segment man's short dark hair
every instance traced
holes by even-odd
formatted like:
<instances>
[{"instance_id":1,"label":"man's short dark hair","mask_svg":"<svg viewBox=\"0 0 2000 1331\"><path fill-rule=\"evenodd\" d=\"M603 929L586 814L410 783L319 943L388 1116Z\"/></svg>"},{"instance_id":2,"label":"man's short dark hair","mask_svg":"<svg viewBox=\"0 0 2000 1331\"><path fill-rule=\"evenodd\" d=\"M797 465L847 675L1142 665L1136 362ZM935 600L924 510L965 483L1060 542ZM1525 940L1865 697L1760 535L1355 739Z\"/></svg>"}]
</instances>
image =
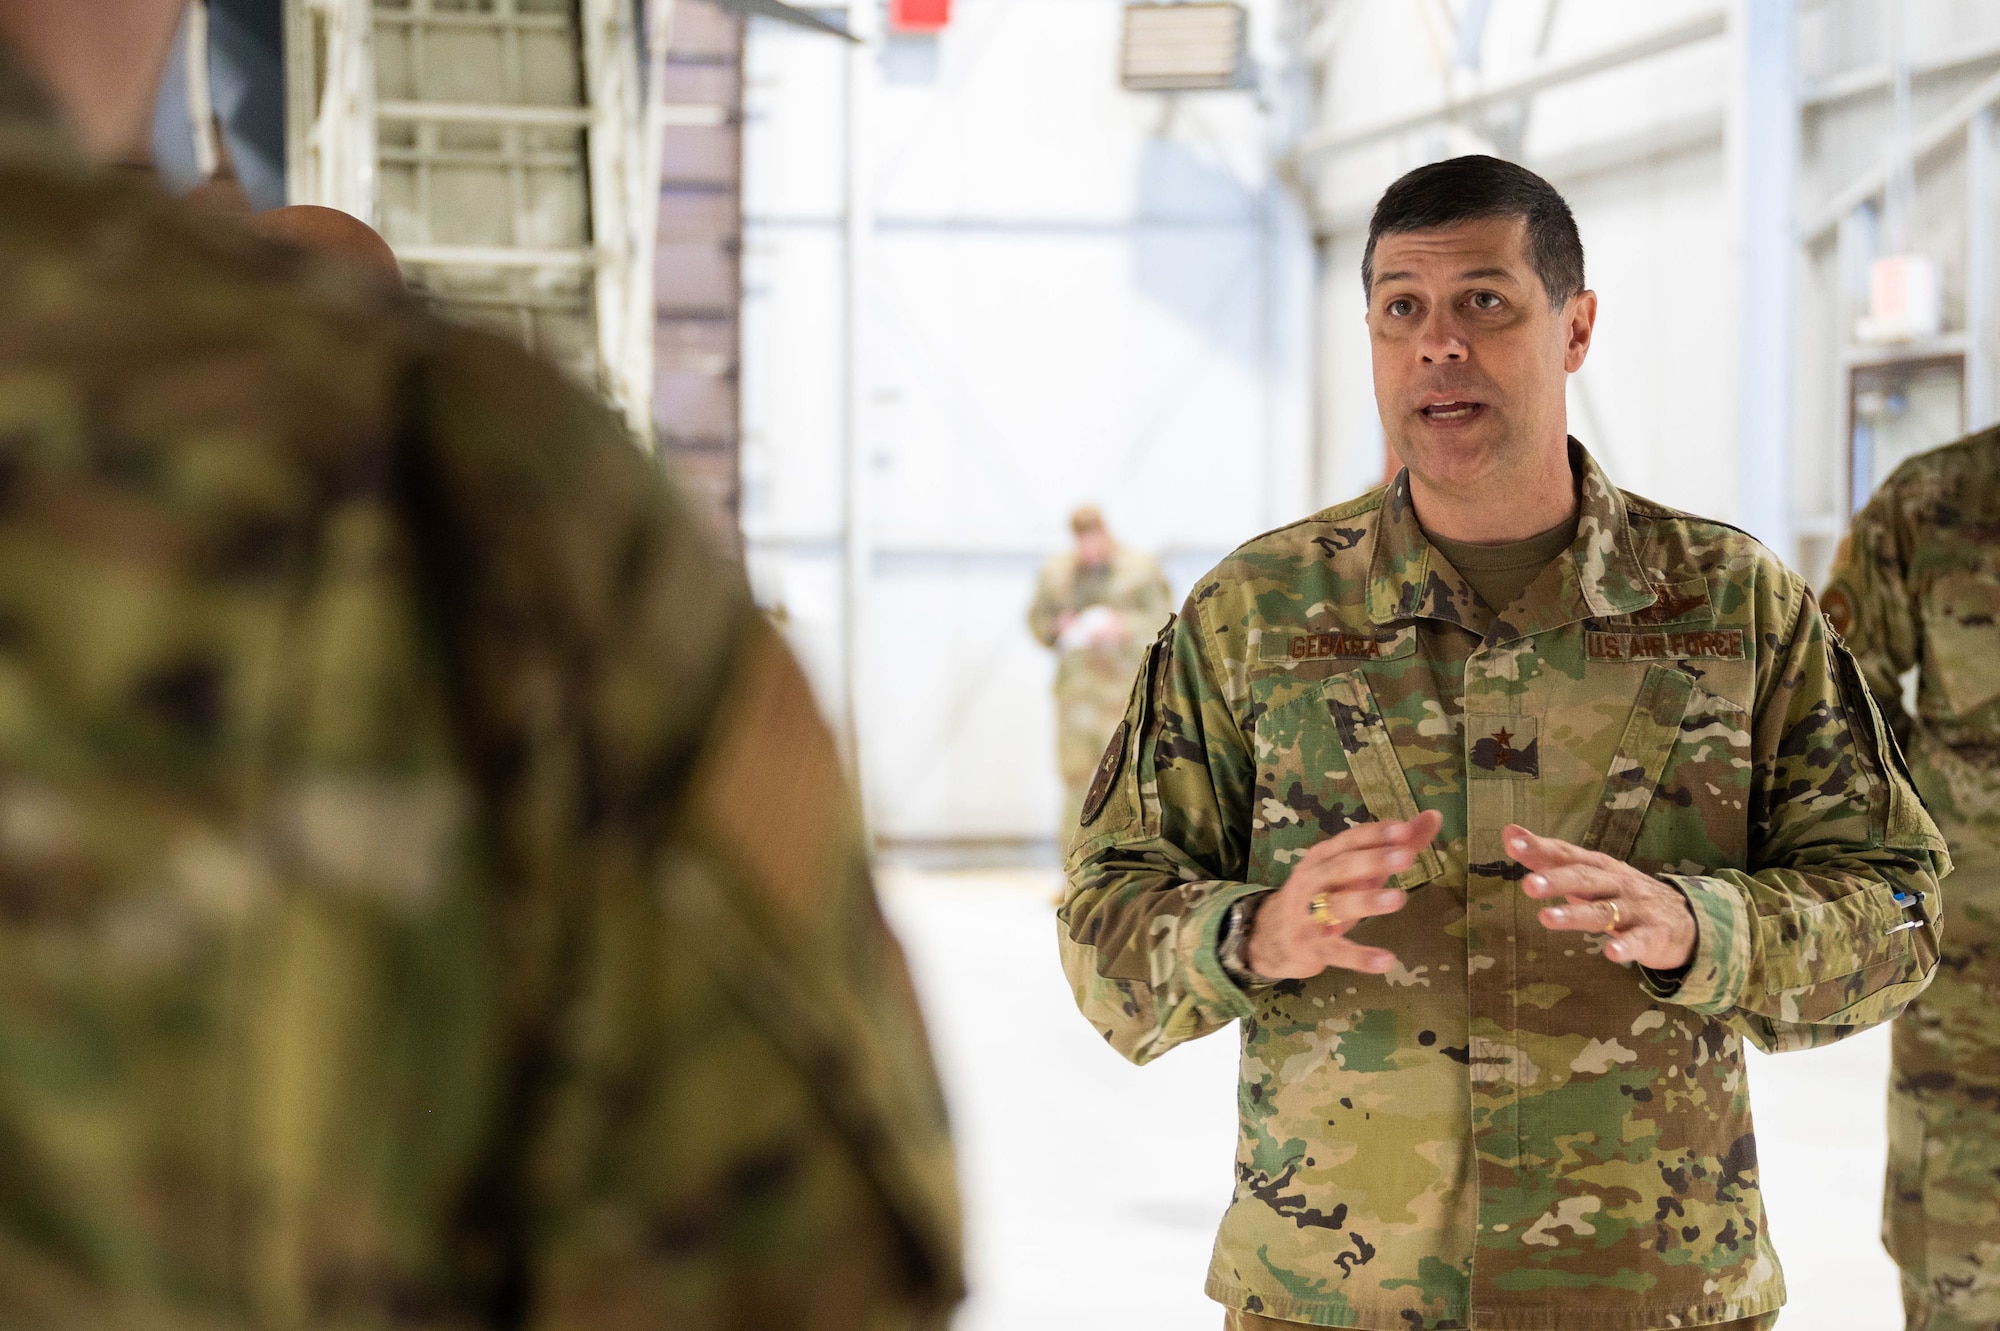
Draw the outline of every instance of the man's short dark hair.
<instances>
[{"instance_id":1,"label":"man's short dark hair","mask_svg":"<svg viewBox=\"0 0 2000 1331\"><path fill-rule=\"evenodd\" d=\"M1559 309L1585 286L1584 252L1571 210L1559 192L1543 178L1521 166L1490 156L1469 154L1420 167L1402 176L1385 191L1372 214L1362 265L1364 291L1372 298L1375 246L1382 236L1453 226L1465 222L1500 217L1522 217L1526 224L1525 247L1553 308Z\"/></svg>"}]
</instances>

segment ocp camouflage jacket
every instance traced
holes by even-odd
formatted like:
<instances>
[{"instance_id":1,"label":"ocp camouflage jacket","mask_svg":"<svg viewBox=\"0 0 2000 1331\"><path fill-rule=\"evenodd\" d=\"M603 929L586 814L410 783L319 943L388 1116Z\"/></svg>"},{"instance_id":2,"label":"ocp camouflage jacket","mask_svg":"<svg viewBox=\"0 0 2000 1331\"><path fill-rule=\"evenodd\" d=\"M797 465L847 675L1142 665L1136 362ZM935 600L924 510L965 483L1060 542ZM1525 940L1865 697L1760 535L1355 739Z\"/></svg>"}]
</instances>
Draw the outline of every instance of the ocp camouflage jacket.
<instances>
[{"instance_id":1,"label":"ocp camouflage jacket","mask_svg":"<svg viewBox=\"0 0 2000 1331\"><path fill-rule=\"evenodd\" d=\"M1989 430L1903 462L1857 515L1832 572L1825 601L1827 618L1851 645L1863 674L1896 733L1907 741L1916 784L1954 846L1987 862L2000 857L2000 430ZM1899 675L1919 665L1915 717L1903 710Z\"/></svg>"},{"instance_id":2,"label":"ocp camouflage jacket","mask_svg":"<svg viewBox=\"0 0 2000 1331\"><path fill-rule=\"evenodd\" d=\"M1201 581L1148 660L1069 853L1061 948L1080 1007L1117 1050L1139 1063L1235 1020L1243 1032L1235 1192L1218 1239L1207 1289L1224 1304L1316 1325L1389 1328L1653 1328L1737 1319L1781 1305L1784 1291L1761 1204L1742 1044L1785 1050L1827 1042L1891 1017L1926 983L1936 961L1937 878L1949 862L1859 679L1800 579L1743 533L1621 493L1573 442L1581 505L1576 540L1510 608L1495 616L1422 535L1406 480L1248 543ZM1238 988L1217 962L1218 931L1234 901L1280 883L1306 848L1356 823L1431 810L1445 819L1437 843L1396 882L1413 893L1406 909L1355 931L1400 956L1397 970ZM1499 838L1509 821L1615 855L1681 888L1700 922L1694 964L1675 986L1604 960L1597 938L1544 931Z\"/></svg>"},{"instance_id":3,"label":"ocp camouflage jacket","mask_svg":"<svg viewBox=\"0 0 2000 1331\"><path fill-rule=\"evenodd\" d=\"M873 895L860 822L804 678L732 566L617 420L555 370L499 338L438 320L344 264L267 242L78 157L38 94L0 47L0 1327L593 1331L943 1328L961 1287L954 1174L940 1093L906 967Z\"/></svg>"}]
</instances>

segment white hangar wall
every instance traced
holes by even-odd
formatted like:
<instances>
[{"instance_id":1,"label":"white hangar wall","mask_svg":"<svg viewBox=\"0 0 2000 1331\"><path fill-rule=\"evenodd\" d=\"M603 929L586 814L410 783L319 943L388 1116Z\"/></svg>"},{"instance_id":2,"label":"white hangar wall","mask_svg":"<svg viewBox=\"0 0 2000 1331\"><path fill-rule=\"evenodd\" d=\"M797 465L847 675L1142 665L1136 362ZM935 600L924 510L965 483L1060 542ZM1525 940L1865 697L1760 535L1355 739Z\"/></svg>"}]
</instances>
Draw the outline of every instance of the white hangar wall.
<instances>
[{"instance_id":1,"label":"white hangar wall","mask_svg":"<svg viewBox=\"0 0 2000 1331\"><path fill-rule=\"evenodd\" d=\"M1818 582L1852 513L1898 460L2000 418L2000 317L1996 317L1996 115L2000 115L2000 6L1978 0L1682 0L1639 6L1540 0L1319 0L1306 24L1317 108L1298 148L1321 257L1315 456L1325 498L1355 492L1379 476L1381 440L1369 389L1358 268L1369 204L1401 170L1454 153L1483 150L1520 160L1549 176L1573 203L1602 305L1595 345L1571 389L1571 428L1628 488L1747 527ZM1897 254L1925 259L1938 273L1941 318L1935 328L1888 340L1863 338L1872 262Z\"/></svg>"},{"instance_id":2,"label":"white hangar wall","mask_svg":"<svg viewBox=\"0 0 2000 1331\"><path fill-rule=\"evenodd\" d=\"M746 52L742 532L758 599L785 619L832 715L858 714L864 790L877 834L894 842L1014 841L1054 837L1061 793L1054 772L1051 658L1029 637L1023 621L1040 561L1067 544L1066 514L1080 502L1100 504L1118 538L1163 555L1175 596L1238 542L1314 507L1308 453L1310 251L1301 220L1271 169L1287 105L1277 0L1249 6L1260 88L1174 95L1122 91L1117 80L1121 6L1113 0L960 0L939 38L892 38L857 57L818 33L756 22ZM848 230L849 147L856 151L858 226ZM858 30L876 15L850 11Z\"/></svg>"},{"instance_id":3,"label":"white hangar wall","mask_svg":"<svg viewBox=\"0 0 2000 1331\"><path fill-rule=\"evenodd\" d=\"M1249 90L1177 95L1124 93L1116 82L1119 0L962 0L939 38L878 40L861 53L807 30L754 23L747 50L743 363L744 547L760 599L786 620L833 715L860 723L860 769L875 830L894 841L1047 839L1057 831L1048 658L1021 624L1037 564L1066 543L1063 516L1078 502L1100 503L1121 538L1163 554L1176 592L1242 539L1376 484L1383 466L1357 272L1369 208L1402 170L1454 153L1488 150L1523 161L1554 180L1576 209L1601 310L1595 347L1571 389L1571 427L1624 486L1748 528L1817 580L1855 504L1894 459L2000 416L1993 251L1995 106L2000 104L2000 8L1981 0L1256 0L1249 6L1258 77ZM1896 252L1926 255L1941 276L1938 330L1893 344L1859 340L1871 261ZM1906 204L1889 199L1899 152L1910 161ZM1900 66L1909 93L1903 131L1894 114ZM872 4L844 12L869 32L880 17Z\"/></svg>"},{"instance_id":4,"label":"white hangar wall","mask_svg":"<svg viewBox=\"0 0 2000 1331\"><path fill-rule=\"evenodd\" d=\"M1354 0L1318 9L1319 114L1302 150L1313 191L1315 229L1321 249L1319 464L1328 501L1375 484L1382 467L1382 432L1373 402L1359 268L1369 211L1383 188L1406 169L1457 153L1488 152L1518 160L1549 177L1572 204L1586 250L1588 280L1602 301L1594 346L1570 390L1570 427L1620 484L1667 503L1732 521L1742 521L1738 379L1740 243L1725 138L1734 57L1719 7L1699 0L1628 6L1517 0L1452 6L1456 30L1438 17L1448 7L1388 0ZM1449 100L1524 82L1660 33L1700 33L1665 50L1448 118L1419 119ZM1400 119L1421 121L1371 140L1369 132Z\"/></svg>"},{"instance_id":5,"label":"white hangar wall","mask_svg":"<svg viewBox=\"0 0 2000 1331\"><path fill-rule=\"evenodd\" d=\"M1800 11L1797 342L1795 369L1795 491L1803 568L1815 577L1825 570L1849 516L1902 458L2000 420L1995 305L1996 105L2000 105L2000 7L1983 0L1828 0ZM1937 329L1895 341L1863 341L1858 322L1869 310L1871 263L1897 253L1921 254L1939 273L1940 317ZM1908 106L1900 133L1895 109L1899 65ZM1893 185L1898 160L1906 164L1906 191Z\"/></svg>"}]
</instances>

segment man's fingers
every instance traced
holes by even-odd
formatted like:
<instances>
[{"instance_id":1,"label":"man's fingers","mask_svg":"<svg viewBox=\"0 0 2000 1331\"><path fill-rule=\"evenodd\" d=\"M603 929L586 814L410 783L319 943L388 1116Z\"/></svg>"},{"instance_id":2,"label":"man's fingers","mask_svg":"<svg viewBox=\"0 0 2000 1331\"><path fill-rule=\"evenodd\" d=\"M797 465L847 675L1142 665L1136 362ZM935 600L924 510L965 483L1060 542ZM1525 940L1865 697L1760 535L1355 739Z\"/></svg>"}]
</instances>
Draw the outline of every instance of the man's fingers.
<instances>
[{"instance_id":1,"label":"man's fingers","mask_svg":"<svg viewBox=\"0 0 2000 1331\"><path fill-rule=\"evenodd\" d=\"M1341 936L1329 936L1319 947L1319 956L1329 966L1362 973L1379 974L1392 970L1398 962L1395 955L1385 949L1361 946Z\"/></svg>"},{"instance_id":2,"label":"man's fingers","mask_svg":"<svg viewBox=\"0 0 2000 1331\"><path fill-rule=\"evenodd\" d=\"M1538 914L1544 926L1552 930L1603 933L1635 929L1642 924L1631 909L1622 905L1615 909L1612 899L1591 901L1580 901L1558 906L1545 907Z\"/></svg>"},{"instance_id":3,"label":"man's fingers","mask_svg":"<svg viewBox=\"0 0 2000 1331\"><path fill-rule=\"evenodd\" d=\"M1311 847L1303 858L1325 860L1356 851L1380 848L1399 844L1407 837L1409 824L1399 821L1358 823Z\"/></svg>"},{"instance_id":4,"label":"man's fingers","mask_svg":"<svg viewBox=\"0 0 2000 1331\"><path fill-rule=\"evenodd\" d=\"M1545 898L1562 897L1583 900L1602 900L1620 895L1624 886L1619 878L1590 865L1571 865L1528 874L1523 880L1523 890L1531 897Z\"/></svg>"},{"instance_id":5,"label":"man's fingers","mask_svg":"<svg viewBox=\"0 0 2000 1331\"><path fill-rule=\"evenodd\" d=\"M1653 936L1657 931L1648 927L1607 937L1604 948L1604 955L1610 960L1621 963L1638 961L1650 954L1655 944Z\"/></svg>"},{"instance_id":6,"label":"man's fingers","mask_svg":"<svg viewBox=\"0 0 2000 1331\"><path fill-rule=\"evenodd\" d=\"M1319 866L1312 878L1316 888L1346 889L1376 886L1383 880L1407 869L1414 863L1415 854L1403 846L1390 846L1348 853Z\"/></svg>"},{"instance_id":7,"label":"man's fingers","mask_svg":"<svg viewBox=\"0 0 2000 1331\"><path fill-rule=\"evenodd\" d=\"M1309 848L1299 863L1325 860L1354 851L1401 845L1418 854L1434 839L1441 827L1443 817L1433 810L1406 821L1367 822L1354 825L1336 835Z\"/></svg>"},{"instance_id":8,"label":"man's fingers","mask_svg":"<svg viewBox=\"0 0 2000 1331\"><path fill-rule=\"evenodd\" d=\"M1353 924L1361 920L1397 912L1407 904L1408 894L1397 889L1375 888L1362 890L1331 891L1324 894L1329 918L1315 921L1325 928L1337 928Z\"/></svg>"},{"instance_id":9,"label":"man's fingers","mask_svg":"<svg viewBox=\"0 0 2000 1331\"><path fill-rule=\"evenodd\" d=\"M1596 854L1559 839L1538 836L1517 825L1509 825L1503 831L1503 846L1512 858L1531 869L1544 872L1565 867L1588 865L1596 862Z\"/></svg>"}]
</instances>

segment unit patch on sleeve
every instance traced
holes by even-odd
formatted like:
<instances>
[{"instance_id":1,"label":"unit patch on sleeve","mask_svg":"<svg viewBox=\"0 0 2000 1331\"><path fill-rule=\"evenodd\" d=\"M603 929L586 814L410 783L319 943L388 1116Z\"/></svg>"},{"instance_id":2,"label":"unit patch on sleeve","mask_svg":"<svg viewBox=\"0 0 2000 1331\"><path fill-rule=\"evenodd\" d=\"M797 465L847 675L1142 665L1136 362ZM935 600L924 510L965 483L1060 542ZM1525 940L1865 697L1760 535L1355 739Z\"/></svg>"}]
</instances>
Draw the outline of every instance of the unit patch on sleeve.
<instances>
[{"instance_id":1,"label":"unit patch on sleeve","mask_svg":"<svg viewBox=\"0 0 2000 1331\"><path fill-rule=\"evenodd\" d=\"M1131 732L1130 720L1121 720L1113 734L1099 763L1085 797L1080 813L1080 825L1087 826L1095 821L1108 799L1123 763L1127 741Z\"/></svg>"},{"instance_id":2,"label":"unit patch on sleeve","mask_svg":"<svg viewBox=\"0 0 2000 1331\"><path fill-rule=\"evenodd\" d=\"M1743 629L1706 629L1668 632L1617 632L1591 631L1586 633L1586 652L1589 660L1632 661L1684 659L1743 660L1746 656Z\"/></svg>"}]
</instances>

